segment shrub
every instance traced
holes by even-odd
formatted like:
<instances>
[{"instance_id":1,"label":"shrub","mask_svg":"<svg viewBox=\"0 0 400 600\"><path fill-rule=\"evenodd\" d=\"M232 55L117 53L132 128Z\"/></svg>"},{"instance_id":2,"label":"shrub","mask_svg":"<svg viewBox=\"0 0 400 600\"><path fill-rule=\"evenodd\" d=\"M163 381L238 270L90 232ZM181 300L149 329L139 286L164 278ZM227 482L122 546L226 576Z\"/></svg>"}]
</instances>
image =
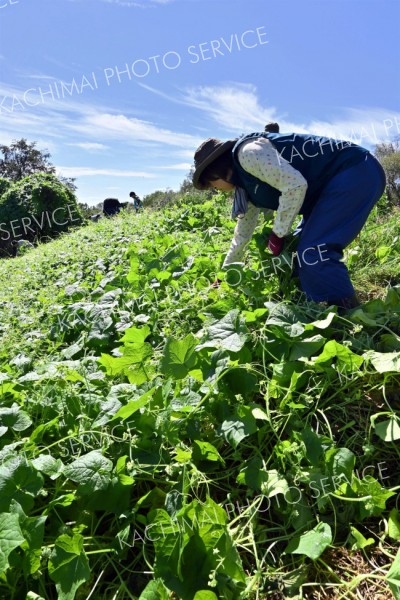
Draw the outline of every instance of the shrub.
<instances>
[{"instance_id":1,"label":"shrub","mask_svg":"<svg viewBox=\"0 0 400 600\"><path fill-rule=\"evenodd\" d=\"M0 177L0 197L8 190L11 185L11 182L8 180Z\"/></svg>"},{"instance_id":2,"label":"shrub","mask_svg":"<svg viewBox=\"0 0 400 600\"><path fill-rule=\"evenodd\" d=\"M0 198L0 255L10 255L12 240L25 239L31 241L42 240L56 237L59 233L67 231L71 226L79 225L84 221L74 193L65 185L60 182L55 175L46 173L39 173L27 177L15 183L10 184Z\"/></svg>"}]
</instances>

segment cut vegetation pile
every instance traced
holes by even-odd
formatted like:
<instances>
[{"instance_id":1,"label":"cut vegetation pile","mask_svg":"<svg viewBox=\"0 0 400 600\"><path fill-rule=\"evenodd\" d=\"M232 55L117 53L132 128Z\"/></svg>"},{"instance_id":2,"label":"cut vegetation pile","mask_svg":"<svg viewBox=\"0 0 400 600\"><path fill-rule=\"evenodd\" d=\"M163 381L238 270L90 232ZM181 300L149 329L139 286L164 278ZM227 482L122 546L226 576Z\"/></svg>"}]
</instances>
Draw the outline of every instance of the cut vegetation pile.
<instances>
[{"instance_id":1,"label":"cut vegetation pile","mask_svg":"<svg viewBox=\"0 0 400 600\"><path fill-rule=\"evenodd\" d=\"M352 276L366 304L341 317L334 308L305 302L289 277L287 265L276 273L264 250L270 224L265 222L252 239L245 266L236 265L219 277L225 279L219 289L211 288L235 227L222 196L212 201L141 215L126 214L85 227L17 258L0 262L1 347L0 362L0 597L8 600L99 599L183 600L316 598L371 599L400 598L400 515L397 504L400 487L400 225L398 212L384 217L375 209L366 228L347 253Z\"/></svg>"}]
</instances>

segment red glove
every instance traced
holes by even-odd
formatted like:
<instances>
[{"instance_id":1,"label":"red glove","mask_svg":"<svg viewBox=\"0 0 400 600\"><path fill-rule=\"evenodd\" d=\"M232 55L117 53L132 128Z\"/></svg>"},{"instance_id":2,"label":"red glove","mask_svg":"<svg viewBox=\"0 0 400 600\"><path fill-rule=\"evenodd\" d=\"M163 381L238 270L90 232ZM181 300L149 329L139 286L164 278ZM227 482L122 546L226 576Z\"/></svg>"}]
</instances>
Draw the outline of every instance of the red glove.
<instances>
[{"instance_id":1,"label":"red glove","mask_svg":"<svg viewBox=\"0 0 400 600\"><path fill-rule=\"evenodd\" d=\"M217 278L216 278L214 282L211 285L212 288L218 288L220 286L221 280Z\"/></svg>"},{"instance_id":2,"label":"red glove","mask_svg":"<svg viewBox=\"0 0 400 600\"><path fill-rule=\"evenodd\" d=\"M281 252L283 248L284 241L284 237L281 237L277 236L273 231L270 235L267 246L270 251L274 256L278 256Z\"/></svg>"}]
</instances>

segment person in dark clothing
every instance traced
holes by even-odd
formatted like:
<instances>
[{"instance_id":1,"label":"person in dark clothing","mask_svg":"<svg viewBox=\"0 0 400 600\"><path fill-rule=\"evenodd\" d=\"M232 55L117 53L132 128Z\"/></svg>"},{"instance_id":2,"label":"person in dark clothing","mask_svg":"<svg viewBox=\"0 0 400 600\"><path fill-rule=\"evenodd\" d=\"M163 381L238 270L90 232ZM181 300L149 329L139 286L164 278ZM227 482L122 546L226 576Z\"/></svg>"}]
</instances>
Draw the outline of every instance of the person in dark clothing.
<instances>
[{"instance_id":1,"label":"person in dark clothing","mask_svg":"<svg viewBox=\"0 0 400 600\"><path fill-rule=\"evenodd\" d=\"M129 195L133 200L134 202L134 208L136 211L137 213L143 207L143 203L142 202L136 193L132 191Z\"/></svg>"},{"instance_id":2,"label":"person in dark clothing","mask_svg":"<svg viewBox=\"0 0 400 600\"><path fill-rule=\"evenodd\" d=\"M111 216L115 215L119 213L121 208L121 205L118 199L112 198L108 198L104 200L103 205L103 214L106 216Z\"/></svg>"},{"instance_id":3,"label":"person in dark clothing","mask_svg":"<svg viewBox=\"0 0 400 600\"><path fill-rule=\"evenodd\" d=\"M255 229L260 211L277 211L267 248L273 255L272 261L278 261L294 219L300 213L304 218L298 227L299 241L296 255L297 269L302 289L310 300L318 302L324 301L345 308L355 307L359 304L346 267L342 261L344 248L350 244L359 233L373 207L383 193L386 181L383 169L377 159L366 149L346 141L306 134L261 132L226 141L211 138L202 143L195 153L194 187L202 190L210 188L226 191L235 190L232 217L238 217L233 240L223 266L240 261L245 247Z\"/></svg>"}]
</instances>

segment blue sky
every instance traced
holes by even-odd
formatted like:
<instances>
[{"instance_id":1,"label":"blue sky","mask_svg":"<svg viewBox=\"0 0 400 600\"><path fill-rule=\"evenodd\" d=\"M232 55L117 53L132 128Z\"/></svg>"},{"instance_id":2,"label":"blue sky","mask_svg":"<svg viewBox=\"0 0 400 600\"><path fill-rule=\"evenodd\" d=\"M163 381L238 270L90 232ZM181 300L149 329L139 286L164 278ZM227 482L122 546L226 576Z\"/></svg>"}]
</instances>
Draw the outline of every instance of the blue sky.
<instances>
[{"instance_id":1,"label":"blue sky","mask_svg":"<svg viewBox=\"0 0 400 600\"><path fill-rule=\"evenodd\" d=\"M398 36L400 1L394 0L0 0L0 144L24 137L49 151L60 174L77 178L79 201L94 205L110 195L125 201L132 189L142 196L157 189L177 189L190 169L195 148L207 137L230 138L262 129L267 121L279 120L282 131L309 132L350 139L369 148L400 135L400 55Z\"/></svg>"}]
</instances>

